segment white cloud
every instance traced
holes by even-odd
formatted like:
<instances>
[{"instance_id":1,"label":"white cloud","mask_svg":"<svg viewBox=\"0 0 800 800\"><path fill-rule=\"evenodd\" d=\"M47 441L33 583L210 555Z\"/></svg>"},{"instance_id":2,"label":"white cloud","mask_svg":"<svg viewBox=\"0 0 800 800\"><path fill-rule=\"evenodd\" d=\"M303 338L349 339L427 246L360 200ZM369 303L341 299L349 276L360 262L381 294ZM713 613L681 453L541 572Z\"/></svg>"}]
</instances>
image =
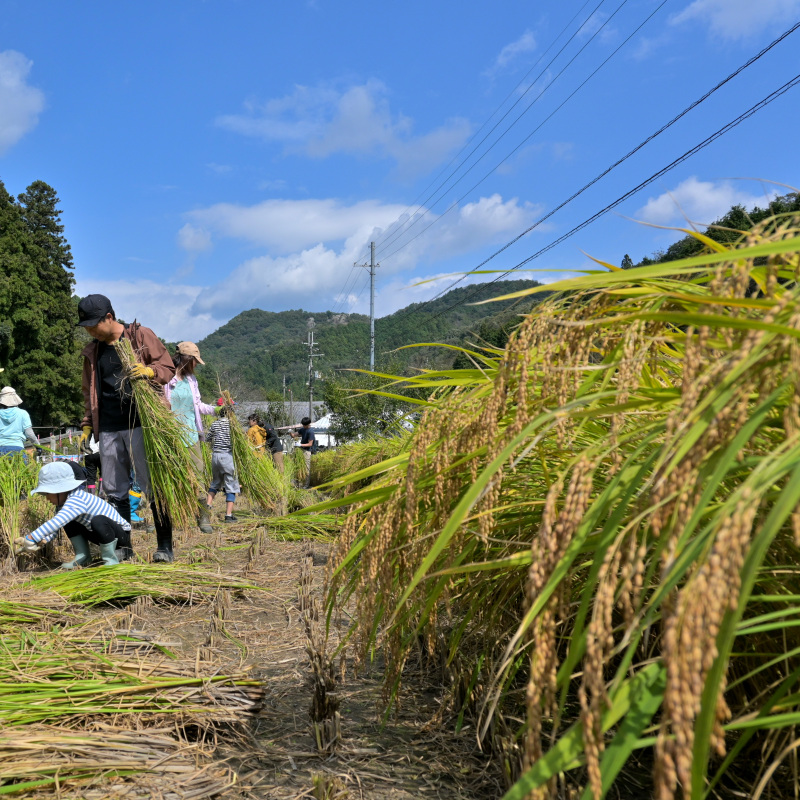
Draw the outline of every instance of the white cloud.
<instances>
[{"instance_id":1,"label":"white cloud","mask_svg":"<svg viewBox=\"0 0 800 800\"><path fill-rule=\"evenodd\" d=\"M656 224L667 225L675 223L684 223L687 217L689 221L702 225L708 225L722 216L734 205L741 205L748 209L756 205L764 206L777 193L773 191L768 199L763 193L754 195L740 189L728 181L701 181L693 176L681 182L674 190L649 199L647 203L635 213L637 217Z\"/></svg>"},{"instance_id":2,"label":"white cloud","mask_svg":"<svg viewBox=\"0 0 800 800\"><path fill-rule=\"evenodd\" d=\"M178 232L177 237L179 246L183 249L190 253L195 254L209 250L212 246L211 235L206 229L192 225L191 223L186 223Z\"/></svg>"},{"instance_id":3,"label":"white cloud","mask_svg":"<svg viewBox=\"0 0 800 800\"><path fill-rule=\"evenodd\" d=\"M347 206L335 199L283 200L271 199L252 206L246 206L224 203L186 213L188 218L227 237L241 239L253 244L265 246L279 253L289 253L322 242L339 242L361 232L365 241L373 229L389 225L404 209L398 205L383 205L376 201L368 200Z\"/></svg>"},{"instance_id":4,"label":"white cloud","mask_svg":"<svg viewBox=\"0 0 800 800\"><path fill-rule=\"evenodd\" d=\"M536 49L537 44L534 35L530 30L526 30L518 39L504 46L496 58L492 66L487 70L486 74L492 76L512 65L519 57Z\"/></svg>"},{"instance_id":5,"label":"white cloud","mask_svg":"<svg viewBox=\"0 0 800 800\"><path fill-rule=\"evenodd\" d=\"M253 306L268 308L304 307L309 310L332 307L354 262L362 262L370 240L379 240L403 209L367 201L347 207L334 200L273 201L250 208L219 206L191 214L195 218L202 214L204 223L232 237L267 245L279 244L282 252L257 256L241 264L219 284L200 292L193 307L196 312L217 317L230 316ZM407 230L408 234L385 246L381 274L385 279L416 268L423 259L451 259L508 238L529 225L539 210L535 205L520 202L515 198L505 201L497 194L465 205L442 217L428 233L424 228L436 219L436 214L428 214L411 228L413 217L404 217L392 234ZM391 253L405 241L410 243L396 254ZM287 250L290 243L297 245L294 253ZM352 306L357 300L353 297L345 302ZM412 280L403 278L406 285Z\"/></svg>"},{"instance_id":6,"label":"white cloud","mask_svg":"<svg viewBox=\"0 0 800 800\"><path fill-rule=\"evenodd\" d=\"M183 340L198 341L225 323L228 318L216 318L210 313L198 313L191 308L204 287L189 285L175 285L147 280L92 280L87 284L79 280L75 290L77 295L82 296L91 293L101 293L109 298L117 316L127 322L135 320L154 330L157 335L168 341L179 341Z\"/></svg>"},{"instance_id":7,"label":"white cloud","mask_svg":"<svg viewBox=\"0 0 800 800\"><path fill-rule=\"evenodd\" d=\"M20 140L24 135L35 127L45 104L43 92L27 83L27 78L33 63L22 54L12 50L0 51L0 155Z\"/></svg>"},{"instance_id":8,"label":"white cloud","mask_svg":"<svg viewBox=\"0 0 800 800\"><path fill-rule=\"evenodd\" d=\"M412 119L401 114L393 114L390 108L387 87L378 80L369 80L366 84L351 86L343 90L327 85L313 87L297 86L291 95L261 104L250 102L245 104L245 114L219 116L216 121L219 126L241 134L284 143L289 151L301 153L314 158L325 158L335 153L394 159L403 175L412 175L427 171L463 145L470 133L470 125L465 119L453 119L438 128L423 135L414 135Z\"/></svg>"},{"instance_id":9,"label":"white cloud","mask_svg":"<svg viewBox=\"0 0 800 800\"><path fill-rule=\"evenodd\" d=\"M670 20L673 25L696 20L709 24L712 33L724 39L732 40L749 37L780 23L795 21L800 10L800 0L760 0L756 3L751 0L695 0Z\"/></svg>"}]
</instances>

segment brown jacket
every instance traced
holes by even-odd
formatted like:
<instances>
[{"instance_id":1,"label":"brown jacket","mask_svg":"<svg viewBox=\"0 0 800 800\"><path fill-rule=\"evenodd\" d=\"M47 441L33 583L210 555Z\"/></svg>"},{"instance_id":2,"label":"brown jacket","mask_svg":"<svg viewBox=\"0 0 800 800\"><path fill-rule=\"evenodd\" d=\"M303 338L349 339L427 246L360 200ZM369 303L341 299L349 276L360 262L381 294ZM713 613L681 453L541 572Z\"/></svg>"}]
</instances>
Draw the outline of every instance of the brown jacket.
<instances>
[{"instance_id":1,"label":"brown jacket","mask_svg":"<svg viewBox=\"0 0 800 800\"><path fill-rule=\"evenodd\" d=\"M125 326L125 334L129 339L138 360L144 365L153 369L155 374L154 382L163 385L169 382L176 372L172 360L163 344L151 329L142 326L135 321L131 324ZM98 340L94 340L81 351L84 358L82 377L82 388L84 399L85 415L80 426L91 425L96 439L99 439L99 401L97 379Z\"/></svg>"}]
</instances>

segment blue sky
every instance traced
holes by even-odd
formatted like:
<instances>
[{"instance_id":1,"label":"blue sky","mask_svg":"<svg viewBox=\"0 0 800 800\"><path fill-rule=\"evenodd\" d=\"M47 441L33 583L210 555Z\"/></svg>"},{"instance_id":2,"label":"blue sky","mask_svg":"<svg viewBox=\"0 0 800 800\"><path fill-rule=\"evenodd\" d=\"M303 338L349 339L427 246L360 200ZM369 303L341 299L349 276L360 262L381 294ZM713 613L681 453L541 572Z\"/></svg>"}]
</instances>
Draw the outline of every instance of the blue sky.
<instances>
[{"instance_id":1,"label":"blue sky","mask_svg":"<svg viewBox=\"0 0 800 800\"><path fill-rule=\"evenodd\" d=\"M382 315L440 292L456 274L471 269L609 166L800 19L800 0L599 0L377 3L316 0L278 5L246 0L44 4L4 0L0 26L0 178L14 195L39 178L57 189L74 258L77 293L105 292L125 319L137 318L168 339L199 339L246 308L368 311L367 273L351 266L368 260L370 240L378 241L377 313ZM635 260L675 241L679 233L654 227L710 222L734 203L761 204L777 187L751 178L800 186L795 142L800 114L799 86L599 220L530 264L543 282L588 267L587 253L618 264L627 251ZM507 270L620 196L796 75L799 30L606 177L489 263L486 268ZM580 85L610 55L610 60L580 89Z\"/></svg>"}]
</instances>

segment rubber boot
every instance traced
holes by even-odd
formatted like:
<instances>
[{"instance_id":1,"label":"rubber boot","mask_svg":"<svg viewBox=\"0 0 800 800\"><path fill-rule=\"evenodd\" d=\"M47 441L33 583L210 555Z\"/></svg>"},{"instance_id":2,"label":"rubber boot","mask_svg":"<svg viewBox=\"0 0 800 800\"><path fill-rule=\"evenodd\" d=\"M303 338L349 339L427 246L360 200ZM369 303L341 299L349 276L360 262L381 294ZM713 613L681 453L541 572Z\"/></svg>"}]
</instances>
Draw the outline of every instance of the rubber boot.
<instances>
[{"instance_id":1,"label":"rubber boot","mask_svg":"<svg viewBox=\"0 0 800 800\"><path fill-rule=\"evenodd\" d=\"M130 534L130 531L122 531L117 541L116 557L119 562L129 560L131 560L134 556ZM122 498L108 498L108 501L129 525L131 522L131 516L130 499L129 494Z\"/></svg>"},{"instance_id":2,"label":"rubber boot","mask_svg":"<svg viewBox=\"0 0 800 800\"><path fill-rule=\"evenodd\" d=\"M115 549L118 541L116 539L109 543L98 545L103 562L105 566L118 565L119 561L116 555Z\"/></svg>"},{"instance_id":3,"label":"rubber boot","mask_svg":"<svg viewBox=\"0 0 800 800\"><path fill-rule=\"evenodd\" d=\"M213 529L211 525L210 516L210 509L205 499L199 499L198 504L199 508L198 521L199 530L205 534L209 534L213 533Z\"/></svg>"},{"instance_id":4,"label":"rubber boot","mask_svg":"<svg viewBox=\"0 0 800 800\"><path fill-rule=\"evenodd\" d=\"M154 525L156 530L157 548L151 560L155 563L173 563L172 520L166 512L162 514L155 502L151 502L151 508L153 515Z\"/></svg>"},{"instance_id":5,"label":"rubber boot","mask_svg":"<svg viewBox=\"0 0 800 800\"><path fill-rule=\"evenodd\" d=\"M89 543L82 535L69 538L75 552L75 557L72 561L61 564L61 568L67 570L72 570L78 567L86 566L90 561L90 552Z\"/></svg>"}]
</instances>

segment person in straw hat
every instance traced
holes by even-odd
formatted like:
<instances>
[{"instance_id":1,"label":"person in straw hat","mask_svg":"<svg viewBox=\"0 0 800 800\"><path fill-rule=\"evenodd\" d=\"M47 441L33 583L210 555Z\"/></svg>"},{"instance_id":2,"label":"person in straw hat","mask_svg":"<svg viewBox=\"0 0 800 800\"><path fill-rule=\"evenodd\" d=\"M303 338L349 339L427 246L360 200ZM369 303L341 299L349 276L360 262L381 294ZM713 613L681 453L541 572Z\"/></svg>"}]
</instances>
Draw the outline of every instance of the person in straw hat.
<instances>
[{"instance_id":1,"label":"person in straw hat","mask_svg":"<svg viewBox=\"0 0 800 800\"><path fill-rule=\"evenodd\" d=\"M89 542L98 545L104 565L115 565L119 563L115 553L117 542L126 532L130 533L130 524L120 516L114 507L101 498L86 491L84 486L85 480L75 475L70 463L59 461L43 465L39 473L38 483L31 493L41 493L56 507L57 513L31 533L14 541L17 553L37 551L42 545L52 540L63 527L74 549L75 559L61 565L64 570L88 565L90 558Z\"/></svg>"},{"instance_id":2,"label":"person in straw hat","mask_svg":"<svg viewBox=\"0 0 800 800\"><path fill-rule=\"evenodd\" d=\"M202 448L202 438L204 434L202 415L214 414L215 410L214 406L202 402L197 380L194 374L196 366L204 364L196 343L185 341L178 344L173 360L176 370L175 376L163 386L165 396L173 412L182 424L185 431L184 441L188 448L197 473L202 476L204 472L204 462ZM202 497L198 499L198 525L201 533L213 533L206 498Z\"/></svg>"},{"instance_id":3,"label":"person in straw hat","mask_svg":"<svg viewBox=\"0 0 800 800\"><path fill-rule=\"evenodd\" d=\"M22 452L25 459L23 450L26 439L31 442L32 446L39 448L39 443L33 431L30 417L27 412L19 407L23 401L11 386L4 386L0 392L0 456Z\"/></svg>"}]
</instances>

